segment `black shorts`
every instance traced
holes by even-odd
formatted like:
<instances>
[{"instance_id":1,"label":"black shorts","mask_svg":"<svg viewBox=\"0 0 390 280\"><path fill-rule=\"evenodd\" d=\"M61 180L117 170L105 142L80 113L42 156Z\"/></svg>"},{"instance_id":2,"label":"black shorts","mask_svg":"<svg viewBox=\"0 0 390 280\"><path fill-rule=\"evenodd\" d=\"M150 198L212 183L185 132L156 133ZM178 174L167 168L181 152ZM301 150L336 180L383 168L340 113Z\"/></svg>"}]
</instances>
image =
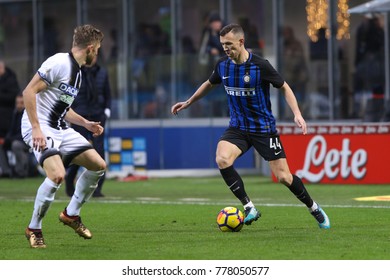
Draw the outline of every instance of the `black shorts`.
<instances>
[{"instance_id":1,"label":"black shorts","mask_svg":"<svg viewBox=\"0 0 390 280\"><path fill-rule=\"evenodd\" d=\"M286 155L279 137L278 133L272 134L268 134L252 133L243 131L235 128L230 127L225 130L224 134L220 137L220 141L223 140L231 143L237 146L241 150L243 155L247 151L253 146L256 151L267 161L270 161L282 158L286 158Z\"/></svg>"}]
</instances>

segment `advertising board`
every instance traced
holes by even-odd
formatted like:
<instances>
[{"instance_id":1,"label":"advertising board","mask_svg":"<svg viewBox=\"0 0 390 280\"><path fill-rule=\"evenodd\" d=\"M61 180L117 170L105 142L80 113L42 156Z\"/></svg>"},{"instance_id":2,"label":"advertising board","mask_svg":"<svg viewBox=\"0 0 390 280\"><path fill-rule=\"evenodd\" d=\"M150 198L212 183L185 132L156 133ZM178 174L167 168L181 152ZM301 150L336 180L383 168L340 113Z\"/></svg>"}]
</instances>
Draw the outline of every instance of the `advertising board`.
<instances>
[{"instance_id":1,"label":"advertising board","mask_svg":"<svg viewBox=\"0 0 390 280\"><path fill-rule=\"evenodd\" d=\"M293 124L289 125L282 124L277 127L281 136L281 140L287 155L290 171L303 179L304 182L317 183L358 184L383 184L390 183L390 166L389 162L390 156L390 123L334 124L308 124L308 134L302 135L301 129Z\"/></svg>"}]
</instances>

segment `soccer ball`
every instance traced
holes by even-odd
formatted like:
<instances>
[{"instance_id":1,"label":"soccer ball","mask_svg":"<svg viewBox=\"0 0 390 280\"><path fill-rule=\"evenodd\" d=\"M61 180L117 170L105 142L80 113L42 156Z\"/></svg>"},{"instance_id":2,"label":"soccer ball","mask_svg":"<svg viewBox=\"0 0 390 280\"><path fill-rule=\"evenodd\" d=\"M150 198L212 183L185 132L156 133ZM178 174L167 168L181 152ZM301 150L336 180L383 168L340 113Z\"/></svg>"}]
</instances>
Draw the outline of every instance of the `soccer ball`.
<instances>
[{"instance_id":1,"label":"soccer ball","mask_svg":"<svg viewBox=\"0 0 390 280\"><path fill-rule=\"evenodd\" d=\"M244 222L244 216L242 212L238 209L235 207L224 207L219 213L217 217L217 224L219 228L222 232L237 232L241 230L243 226Z\"/></svg>"}]
</instances>

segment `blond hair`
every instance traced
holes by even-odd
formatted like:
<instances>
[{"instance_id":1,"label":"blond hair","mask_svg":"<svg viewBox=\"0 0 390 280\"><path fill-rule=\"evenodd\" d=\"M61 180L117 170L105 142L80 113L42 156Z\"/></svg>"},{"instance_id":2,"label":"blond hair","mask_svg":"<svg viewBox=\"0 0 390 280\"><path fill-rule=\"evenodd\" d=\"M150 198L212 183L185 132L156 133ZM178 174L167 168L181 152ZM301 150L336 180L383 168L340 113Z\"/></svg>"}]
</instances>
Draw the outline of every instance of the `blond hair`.
<instances>
[{"instance_id":1,"label":"blond hair","mask_svg":"<svg viewBox=\"0 0 390 280\"><path fill-rule=\"evenodd\" d=\"M73 40L73 47L77 47L84 48L88 46L88 45L100 43L103 39L104 38L104 34L98 29L91 25L87 24L85 25L78 26L74 29Z\"/></svg>"}]
</instances>

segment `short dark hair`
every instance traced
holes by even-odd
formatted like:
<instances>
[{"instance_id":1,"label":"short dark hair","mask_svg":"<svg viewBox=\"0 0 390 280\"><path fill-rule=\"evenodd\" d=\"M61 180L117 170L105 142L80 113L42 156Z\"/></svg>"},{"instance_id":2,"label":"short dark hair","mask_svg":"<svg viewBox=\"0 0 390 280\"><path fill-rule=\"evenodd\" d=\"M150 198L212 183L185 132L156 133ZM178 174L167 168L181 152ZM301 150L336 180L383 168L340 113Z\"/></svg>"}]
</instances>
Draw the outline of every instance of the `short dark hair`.
<instances>
[{"instance_id":1,"label":"short dark hair","mask_svg":"<svg viewBox=\"0 0 390 280\"><path fill-rule=\"evenodd\" d=\"M234 34L242 34L243 37L244 35L244 31L242 27L238 24L232 23L234 24L230 24L223 27L220 32L219 35L223 37L224 36L228 33L231 32Z\"/></svg>"}]
</instances>

